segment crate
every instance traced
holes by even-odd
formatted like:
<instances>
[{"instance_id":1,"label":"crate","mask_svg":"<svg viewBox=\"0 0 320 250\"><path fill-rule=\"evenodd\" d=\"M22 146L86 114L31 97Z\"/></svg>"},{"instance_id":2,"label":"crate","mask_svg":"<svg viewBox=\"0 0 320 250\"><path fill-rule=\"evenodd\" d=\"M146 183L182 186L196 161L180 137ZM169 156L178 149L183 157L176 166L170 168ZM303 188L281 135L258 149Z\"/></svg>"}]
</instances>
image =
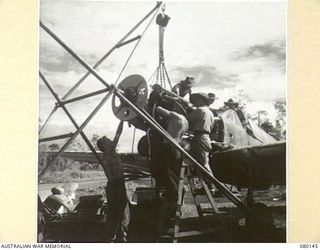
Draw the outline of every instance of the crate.
<instances>
[{"instance_id":1,"label":"crate","mask_svg":"<svg viewBox=\"0 0 320 250\"><path fill-rule=\"evenodd\" d=\"M139 187L137 188L136 189L133 197L133 201L139 205L139 204L147 202L153 201L156 195L155 188L149 187Z\"/></svg>"}]
</instances>

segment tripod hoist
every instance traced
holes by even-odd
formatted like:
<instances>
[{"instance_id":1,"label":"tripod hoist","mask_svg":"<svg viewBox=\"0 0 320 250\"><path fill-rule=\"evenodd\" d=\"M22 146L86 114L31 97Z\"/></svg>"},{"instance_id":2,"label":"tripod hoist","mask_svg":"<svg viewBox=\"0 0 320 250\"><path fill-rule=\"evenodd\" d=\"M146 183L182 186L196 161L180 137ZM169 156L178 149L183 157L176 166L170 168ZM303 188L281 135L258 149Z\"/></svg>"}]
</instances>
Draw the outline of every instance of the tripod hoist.
<instances>
[{"instance_id":1,"label":"tripod hoist","mask_svg":"<svg viewBox=\"0 0 320 250\"><path fill-rule=\"evenodd\" d=\"M48 27L44 23L40 21L40 27L58 43L86 69L87 73L61 98L60 98L42 72L39 71L40 80L45 84L56 101L54 107L43 125L39 131L39 144L45 142L62 139L67 139L66 143L64 144L53 158L43 169L39 171L38 179L44 176L45 172L50 168L63 153L78 135L82 137L101 165L102 163L100 156L86 135L83 130L103 106L112 95L112 109L114 114L120 121L114 140L118 141L123 125L125 121L134 125L138 118L144 122L143 126L147 125L159 133L177 150L187 159L197 171L200 176L211 182L233 203L244 212L245 216L255 218L256 223L264 224L258 220L259 216L258 212L248 206L237 197L207 170L193 158L190 154L173 139L168 133L146 110L148 95L148 87L147 82L141 75L131 75L125 78L118 84L118 81L121 77L134 53L151 23L156 17L156 22L159 27L159 64L156 70L150 79L165 89L172 86L165 66L164 57L164 31L169 21L170 17L165 14L165 5L161 2L157 2L156 6L149 12L123 37L92 67L87 63L64 42ZM109 84L96 70L110 54L121 47L134 42L137 42L119 74L115 84ZM175 243L181 238L211 233L215 228L209 230L196 230L185 232L179 232L179 225L181 214L181 207L183 204L185 174L187 173L188 166L183 164L180 175L179 197L176 214L174 230L172 234L164 237L171 237ZM40 138L55 112L60 108L64 111L74 126L76 130L75 132L44 138ZM100 102L92 112L88 116L82 124L78 124L67 107L69 103L79 102L85 98L105 94ZM91 74L104 85L103 89L83 95L72 98L70 96L87 78ZM212 208L211 213L218 213L218 209L215 205L212 197L205 182L202 181ZM129 38L148 18L150 19L141 35ZM200 208L200 203L194 198L200 218L206 212ZM193 191L192 181L192 176L187 174L187 176L191 191ZM162 12L158 14L160 7Z\"/></svg>"}]
</instances>

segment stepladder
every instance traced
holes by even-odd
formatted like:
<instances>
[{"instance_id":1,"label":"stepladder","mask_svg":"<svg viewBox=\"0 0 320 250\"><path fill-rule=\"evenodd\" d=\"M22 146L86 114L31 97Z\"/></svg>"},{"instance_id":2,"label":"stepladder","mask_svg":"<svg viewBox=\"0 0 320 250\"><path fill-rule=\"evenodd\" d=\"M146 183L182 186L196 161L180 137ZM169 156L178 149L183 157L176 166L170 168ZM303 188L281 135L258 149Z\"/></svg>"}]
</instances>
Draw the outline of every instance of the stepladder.
<instances>
[{"instance_id":1,"label":"stepladder","mask_svg":"<svg viewBox=\"0 0 320 250\"><path fill-rule=\"evenodd\" d=\"M213 233L218 229L216 227L203 229L197 227L194 229L186 231L181 227L181 222L183 215L183 208L186 191L190 190L193 202L196 208L197 214L200 221L207 215L219 215L219 210L207 182L203 178L202 176L192 169L192 166L183 163L181 167L179 179L178 192L178 199L177 201L173 227L168 230L167 234L159 236L161 238L170 239L174 242L178 242L184 238L193 237ZM200 186L202 187L200 192L196 186ZM206 199L206 205L209 203L209 207L205 206L204 202ZM161 224L157 226L161 229Z\"/></svg>"}]
</instances>

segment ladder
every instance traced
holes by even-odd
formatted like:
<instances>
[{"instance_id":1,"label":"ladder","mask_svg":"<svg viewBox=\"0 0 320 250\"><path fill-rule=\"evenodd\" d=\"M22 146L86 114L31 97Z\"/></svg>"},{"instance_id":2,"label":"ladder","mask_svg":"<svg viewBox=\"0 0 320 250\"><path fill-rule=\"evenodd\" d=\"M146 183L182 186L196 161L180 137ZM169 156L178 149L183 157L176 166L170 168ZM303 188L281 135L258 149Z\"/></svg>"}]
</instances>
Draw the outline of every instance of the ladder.
<instances>
[{"instance_id":1,"label":"ladder","mask_svg":"<svg viewBox=\"0 0 320 250\"><path fill-rule=\"evenodd\" d=\"M200 175L196 176L193 176L191 171L190 166L183 164L181 167L180 175L179 179L178 198L177 202L173 228L170 228L168 233L164 235L159 235L159 238L164 239L172 239L174 243L178 243L179 239L189 237L203 235L212 233L217 232L217 228L201 229L189 231L180 231L180 225L182 214L182 208L184 201L185 190L184 186L186 181L190 188L194 203L196 207L199 219L201 219L207 214L220 214L219 210L215 202L212 194L207 184ZM194 180L196 177L199 178L202 185L205 191L205 194L198 194L195 187ZM163 208L160 213L158 223L158 233L163 229L163 224L165 213L166 208ZM211 208L203 208L201 205L200 196L205 196L209 202Z\"/></svg>"}]
</instances>

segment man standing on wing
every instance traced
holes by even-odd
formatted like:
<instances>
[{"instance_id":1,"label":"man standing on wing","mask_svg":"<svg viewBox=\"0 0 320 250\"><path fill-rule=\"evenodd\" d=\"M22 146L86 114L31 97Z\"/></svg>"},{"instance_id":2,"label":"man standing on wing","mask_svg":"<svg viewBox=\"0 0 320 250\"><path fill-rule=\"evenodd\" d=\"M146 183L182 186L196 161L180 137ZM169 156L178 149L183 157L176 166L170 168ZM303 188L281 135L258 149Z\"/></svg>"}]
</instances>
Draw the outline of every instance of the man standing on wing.
<instances>
[{"instance_id":1,"label":"man standing on wing","mask_svg":"<svg viewBox=\"0 0 320 250\"><path fill-rule=\"evenodd\" d=\"M187 118L188 118L190 129L194 136L191 142L191 155L203 166L212 174L212 172L209 163L209 154L212 149L211 143L210 134L214 126L215 119L213 114L209 107L211 102L208 95L204 93L195 93L190 96L190 102L197 108L189 114ZM214 192L214 184L208 183L209 188Z\"/></svg>"}]
</instances>

